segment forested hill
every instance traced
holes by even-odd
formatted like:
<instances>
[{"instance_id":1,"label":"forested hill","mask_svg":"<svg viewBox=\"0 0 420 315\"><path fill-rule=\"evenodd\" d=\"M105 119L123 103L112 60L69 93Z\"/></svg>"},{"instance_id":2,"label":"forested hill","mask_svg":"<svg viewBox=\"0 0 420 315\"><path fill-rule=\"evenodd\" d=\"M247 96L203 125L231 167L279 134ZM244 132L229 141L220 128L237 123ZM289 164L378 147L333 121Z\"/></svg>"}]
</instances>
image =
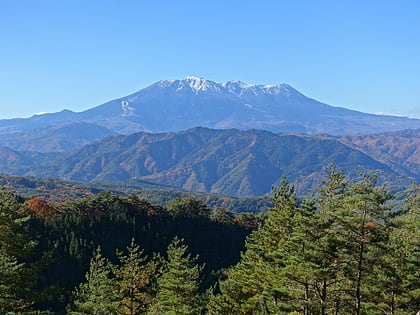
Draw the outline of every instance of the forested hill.
<instances>
[{"instance_id":1,"label":"forested hill","mask_svg":"<svg viewBox=\"0 0 420 315\"><path fill-rule=\"evenodd\" d=\"M407 187L404 200L396 204L385 186L377 184L377 174L362 173L355 181L350 181L332 164L327 168L322 184L317 187L317 195L299 196L285 178L273 192L273 207L262 215L244 214L235 215L223 207L210 208L196 198L177 198L163 207L151 204L134 196L122 197L105 192L89 198L52 205L40 197L28 199L0 190L0 314L72 315L91 314L138 314L155 315L166 314L215 315L238 314L262 315L377 314L408 315L417 312L420 299L419 237L420 197L418 186Z\"/></svg>"},{"instance_id":2,"label":"forested hill","mask_svg":"<svg viewBox=\"0 0 420 315\"><path fill-rule=\"evenodd\" d=\"M22 177L11 175L0 175L0 187L29 199L36 197L40 197L53 204L57 204L81 199L91 197L101 192L111 192L112 194L124 197L135 196L142 198L154 204L165 206L174 199L179 198L187 198L192 197L203 201L210 208L223 207L236 214L245 212L258 213L267 211L272 205L270 196L250 196L237 198L212 194L185 191L166 186L157 185L152 183L140 180L131 180L123 182L82 182L62 180L55 178Z\"/></svg>"},{"instance_id":3,"label":"forested hill","mask_svg":"<svg viewBox=\"0 0 420 315\"><path fill-rule=\"evenodd\" d=\"M297 185L299 192L314 187L320 181L320 170L333 160L352 177L362 170L381 170L381 180L387 180L395 184L401 183L401 175L385 164L360 151L351 148L335 139L323 139L316 137L302 135L276 134L266 131L257 130L241 131L233 129L225 130L218 130L199 127L181 132L156 134L138 133L126 136L122 135L111 137L96 142L57 158L56 160L16 171L19 175L28 175L44 177L59 177L65 179L86 181L99 180L119 181L135 178L158 184L176 187L191 191L216 193L234 196L261 195L268 193L273 185L284 175Z\"/></svg>"}]
</instances>

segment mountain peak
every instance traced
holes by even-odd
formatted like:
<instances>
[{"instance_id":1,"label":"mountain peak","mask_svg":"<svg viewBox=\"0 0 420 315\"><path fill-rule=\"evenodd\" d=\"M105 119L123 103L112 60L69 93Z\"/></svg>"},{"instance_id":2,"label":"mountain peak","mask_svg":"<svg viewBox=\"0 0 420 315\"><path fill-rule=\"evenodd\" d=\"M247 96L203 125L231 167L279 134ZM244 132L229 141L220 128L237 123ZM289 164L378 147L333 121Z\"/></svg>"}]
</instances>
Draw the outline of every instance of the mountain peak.
<instances>
[{"instance_id":1,"label":"mountain peak","mask_svg":"<svg viewBox=\"0 0 420 315\"><path fill-rule=\"evenodd\" d=\"M200 78L192 76L188 76L184 79L179 81L187 83L186 84L196 93L201 91L204 92L209 91L213 91L220 92L220 83L204 79L205 78Z\"/></svg>"},{"instance_id":2,"label":"mountain peak","mask_svg":"<svg viewBox=\"0 0 420 315\"><path fill-rule=\"evenodd\" d=\"M223 83L194 76L188 76L183 79L175 80L163 80L158 82L152 86L157 86L161 88L173 87L178 92L189 90L196 94L202 93L231 94L238 96L246 94L261 95L265 94L272 95L277 95L282 94L286 95L297 94L301 94L289 85L284 83L279 83L271 85L264 85L250 84L235 80L226 82Z\"/></svg>"},{"instance_id":3,"label":"mountain peak","mask_svg":"<svg viewBox=\"0 0 420 315\"><path fill-rule=\"evenodd\" d=\"M76 120L90 122L107 128L117 133L132 133L140 131L160 132L175 131L201 126L216 128L265 129L276 132L286 132L346 134L392 131L400 129L415 129L420 127L420 120L397 117L372 115L328 105L307 97L286 83L279 83L270 85L250 84L239 81L218 82L195 76L188 76L182 79L166 80L159 81L134 93L79 113L69 111L40 115L25 119L0 120L0 132L10 132L69 122Z\"/></svg>"}]
</instances>

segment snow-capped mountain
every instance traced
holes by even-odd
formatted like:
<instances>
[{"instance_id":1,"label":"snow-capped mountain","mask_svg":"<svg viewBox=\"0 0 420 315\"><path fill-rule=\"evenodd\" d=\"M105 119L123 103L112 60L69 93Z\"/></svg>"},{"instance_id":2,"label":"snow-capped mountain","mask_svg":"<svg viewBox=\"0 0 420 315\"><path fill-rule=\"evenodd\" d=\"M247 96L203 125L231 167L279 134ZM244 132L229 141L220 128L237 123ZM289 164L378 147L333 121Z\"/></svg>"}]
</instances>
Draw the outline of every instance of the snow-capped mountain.
<instances>
[{"instance_id":1,"label":"snow-capped mountain","mask_svg":"<svg viewBox=\"0 0 420 315\"><path fill-rule=\"evenodd\" d=\"M188 77L181 80L163 80L128 96L111 101L86 111L77 113L66 110L58 113L38 115L25 119L0 120L0 133L43 127L49 125L80 121L99 125L117 133L129 134L139 131L158 132L177 131L199 126L214 128L263 129L278 132L288 132L346 134L368 133L420 128L420 120L401 117L374 115L327 105L305 96L287 84L263 85L251 85L236 80L222 83L195 77Z\"/></svg>"}]
</instances>

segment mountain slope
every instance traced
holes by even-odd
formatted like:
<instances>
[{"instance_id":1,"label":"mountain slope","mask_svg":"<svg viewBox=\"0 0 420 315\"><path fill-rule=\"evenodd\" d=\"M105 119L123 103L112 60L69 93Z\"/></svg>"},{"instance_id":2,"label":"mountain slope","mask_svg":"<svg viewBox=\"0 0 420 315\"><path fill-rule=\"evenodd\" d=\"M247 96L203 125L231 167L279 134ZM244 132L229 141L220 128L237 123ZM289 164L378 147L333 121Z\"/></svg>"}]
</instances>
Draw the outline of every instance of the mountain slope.
<instances>
[{"instance_id":1,"label":"mountain slope","mask_svg":"<svg viewBox=\"0 0 420 315\"><path fill-rule=\"evenodd\" d=\"M263 129L275 132L285 132L345 134L368 133L420 128L420 120L401 117L374 115L327 105L305 96L286 84L266 85L251 85L236 81L221 83L194 77L188 77L182 80L167 80L161 81L130 95L79 113L64 111L59 113L39 115L26 119L0 120L0 132L8 132L67 122L82 121L100 125L116 133L129 134L140 131L157 132L179 131L198 126L203 126L212 128Z\"/></svg>"},{"instance_id":2,"label":"mountain slope","mask_svg":"<svg viewBox=\"0 0 420 315\"><path fill-rule=\"evenodd\" d=\"M0 133L0 146L6 146L12 149L20 151L56 152L68 152L81 147L94 141L102 139L108 136L115 135L115 133L103 127L97 125L84 122L70 122L72 123L59 124L45 127L5 133Z\"/></svg>"},{"instance_id":3,"label":"mountain slope","mask_svg":"<svg viewBox=\"0 0 420 315\"><path fill-rule=\"evenodd\" d=\"M53 161L61 155L58 153L43 153L28 151L16 151L11 149L7 147L0 147L0 173L9 174L20 175L26 173L28 167L39 165L48 162Z\"/></svg>"},{"instance_id":4,"label":"mountain slope","mask_svg":"<svg viewBox=\"0 0 420 315\"><path fill-rule=\"evenodd\" d=\"M406 130L394 132L358 135L333 136L329 135L321 135L320 138L327 139L335 139L348 146L362 152L387 165L395 171L402 175L420 178L420 129L415 130Z\"/></svg>"},{"instance_id":5,"label":"mountain slope","mask_svg":"<svg viewBox=\"0 0 420 315\"><path fill-rule=\"evenodd\" d=\"M285 175L302 190L312 187L319 179L322 168L332 161L349 174L354 175L361 170L381 170L384 178L399 178L398 174L386 165L357 150L352 149L334 139L321 139L309 136L278 134L257 130L241 131L232 129L226 130L216 130L205 128L195 128L177 133L163 133L159 134L139 133L127 136L121 135L104 139L62 156L55 160L39 166L33 166L25 175L48 177L55 176L65 179L88 181L99 180L121 181L136 178L159 184L167 185L193 191L217 193L235 196L260 195L269 192L273 184Z\"/></svg>"}]
</instances>

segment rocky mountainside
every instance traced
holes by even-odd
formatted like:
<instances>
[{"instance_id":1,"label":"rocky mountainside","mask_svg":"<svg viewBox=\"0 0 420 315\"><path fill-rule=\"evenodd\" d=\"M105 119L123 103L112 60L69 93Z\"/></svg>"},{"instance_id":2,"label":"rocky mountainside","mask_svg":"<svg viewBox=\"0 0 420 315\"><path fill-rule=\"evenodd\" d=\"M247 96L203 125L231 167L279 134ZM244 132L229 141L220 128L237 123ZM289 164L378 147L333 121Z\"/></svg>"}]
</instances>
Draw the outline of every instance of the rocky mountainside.
<instances>
[{"instance_id":1,"label":"rocky mountainside","mask_svg":"<svg viewBox=\"0 0 420 315\"><path fill-rule=\"evenodd\" d=\"M153 132L161 132L178 131L199 126L224 129L235 128L243 130L255 128L278 132L297 132L310 134L325 133L340 135L345 134L362 134L420 128L420 120L401 117L374 115L327 105L305 96L287 84L265 85L252 85L236 81L221 83L194 77L188 77L182 80L163 80L128 96L117 99L91 109L77 113L66 110L57 113L37 115L27 119L18 119L0 120L0 133L7 133L71 122L80 121L96 124L119 134L129 134L140 131Z\"/></svg>"},{"instance_id":2,"label":"rocky mountainside","mask_svg":"<svg viewBox=\"0 0 420 315\"><path fill-rule=\"evenodd\" d=\"M269 192L272 186L284 175L297 184L298 190L304 190L313 186L319 181L323 167L333 161L351 176L362 170L381 170L383 180L391 180L396 184L402 175L389 166L360 151L345 145L336 139L322 139L317 136L279 134L257 130L241 131L233 129L217 130L200 127L176 133L151 134L142 132L126 136L122 135L115 136L87 145L82 148L60 156L54 160L27 168L17 174L45 177L57 177L70 180L91 181L97 180L120 181L135 178L158 184L168 185L191 191L216 193L234 196L261 195Z\"/></svg>"}]
</instances>

